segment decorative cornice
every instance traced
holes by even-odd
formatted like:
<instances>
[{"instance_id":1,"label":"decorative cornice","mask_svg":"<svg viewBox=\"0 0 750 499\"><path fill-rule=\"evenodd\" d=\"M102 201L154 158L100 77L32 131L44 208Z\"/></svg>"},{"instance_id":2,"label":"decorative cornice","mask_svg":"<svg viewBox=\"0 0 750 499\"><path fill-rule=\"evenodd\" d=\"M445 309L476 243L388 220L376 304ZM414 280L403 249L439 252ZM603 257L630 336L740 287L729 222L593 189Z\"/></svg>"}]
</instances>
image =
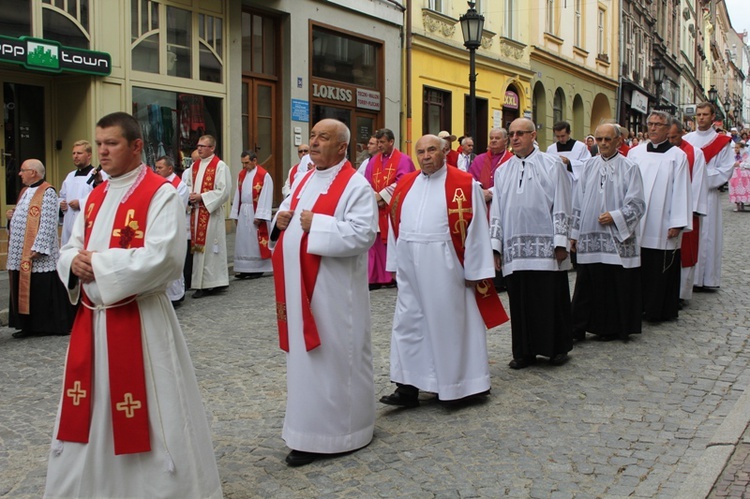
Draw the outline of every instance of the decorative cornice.
<instances>
[{"instance_id":1,"label":"decorative cornice","mask_svg":"<svg viewBox=\"0 0 750 499\"><path fill-rule=\"evenodd\" d=\"M493 39L497 34L493 32L488 30L483 30L481 44L482 48L488 50L492 47L493 43Z\"/></svg>"},{"instance_id":2,"label":"decorative cornice","mask_svg":"<svg viewBox=\"0 0 750 499\"><path fill-rule=\"evenodd\" d=\"M511 57L517 60L521 60L523 58L526 45L506 37L500 37L500 51L503 56L507 57Z\"/></svg>"},{"instance_id":3,"label":"decorative cornice","mask_svg":"<svg viewBox=\"0 0 750 499\"><path fill-rule=\"evenodd\" d=\"M427 8L422 8L422 14L423 24L426 31L433 33L438 32L448 38L452 38L455 33L457 20Z\"/></svg>"}]
</instances>

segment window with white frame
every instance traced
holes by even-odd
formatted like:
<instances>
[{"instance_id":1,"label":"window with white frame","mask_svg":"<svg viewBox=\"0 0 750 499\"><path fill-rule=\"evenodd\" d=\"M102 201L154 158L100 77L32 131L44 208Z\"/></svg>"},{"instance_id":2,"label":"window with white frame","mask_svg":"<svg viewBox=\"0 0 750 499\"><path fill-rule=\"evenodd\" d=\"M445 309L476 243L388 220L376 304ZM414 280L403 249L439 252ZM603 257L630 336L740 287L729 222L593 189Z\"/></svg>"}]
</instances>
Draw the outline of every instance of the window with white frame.
<instances>
[{"instance_id":1,"label":"window with white frame","mask_svg":"<svg viewBox=\"0 0 750 499\"><path fill-rule=\"evenodd\" d=\"M505 0L505 29L504 33L506 37L510 39L514 39L516 35L515 22L516 22L515 18L516 0Z\"/></svg>"},{"instance_id":2,"label":"window with white frame","mask_svg":"<svg viewBox=\"0 0 750 499\"><path fill-rule=\"evenodd\" d=\"M574 9L574 45L577 47L582 47L582 0L575 0Z\"/></svg>"},{"instance_id":3,"label":"window with white frame","mask_svg":"<svg viewBox=\"0 0 750 499\"><path fill-rule=\"evenodd\" d=\"M545 31L551 34L555 34L554 26L555 4L555 0L546 0L546 14Z\"/></svg>"},{"instance_id":4,"label":"window with white frame","mask_svg":"<svg viewBox=\"0 0 750 499\"><path fill-rule=\"evenodd\" d=\"M446 3L446 0L427 0L427 8L434 11L444 13L443 9L444 5L442 4Z\"/></svg>"},{"instance_id":5,"label":"window with white frame","mask_svg":"<svg viewBox=\"0 0 750 499\"><path fill-rule=\"evenodd\" d=\"M597 18L597 54L607 54L606 46L605 31L606 16L606 12L603 8L599 8Z\"/></svg>"}]
</instances>

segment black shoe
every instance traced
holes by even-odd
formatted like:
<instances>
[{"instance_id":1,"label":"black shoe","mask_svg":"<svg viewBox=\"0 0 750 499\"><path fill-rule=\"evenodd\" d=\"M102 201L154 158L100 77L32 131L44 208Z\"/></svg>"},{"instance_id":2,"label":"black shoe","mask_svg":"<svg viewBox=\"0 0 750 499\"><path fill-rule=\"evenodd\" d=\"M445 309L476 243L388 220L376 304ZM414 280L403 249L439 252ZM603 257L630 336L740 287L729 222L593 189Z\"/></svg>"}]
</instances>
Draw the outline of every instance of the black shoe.
<instances>
[{"instance_id":1,"label":"black shoe","mask_svg":"<svg viewBox=\"0 0 750 499\"><path fill-rule=\"evenodd\" d=\"M193 293L192 298L197 299L202 298L208 295L210 293L206 290L202 289L198 289Z\"/></svg>"},{"instance_id":2,"label":"black shoe","mask_svg":"<svg viewBox=\"0 0 750 499\"><path fill-rule=\"evenodd\" d=\"M21 330L23 331L19 331L12 333L12 337L17 339L21 339L33 336L35 334L34 333L27 331Z\"/></svg>"},{"instance_id":3,"label":"black shoe","mask_svg":"<svg viewBox=\"0 0 750 499\"><path fill-rule=\"evenodd\" d=\"M613 335L597 335L596 337L596 341L603 342L609 342L617 339L617 336Z\"/></svg>"},{"instance_id":4,"label":"black shoe","mask_svg":"<svg viewBox=\"0 0 750 499\"><path fill-rule=\"evenodd\" d=\"M560 366L564 364L569 360L569 356L565 353L561 353L554 356L549 359L549 363L554 366Z\"/></svg>"},{"instance_id":5,"label":"black shoe","mask_svg":"<svg viewBox=\"0 0 750 499\"><path fill-rule=\"evenodd\" d=\"M304 451L293 450L285 457L286 464L292 467L297 467L306 465L311 463L316 460L319 456L319 454Z\"/></svg>"},{"instance_id":6,"label":"black shoe","mask_svg":"<svg viewBox=\"0 0 750 499\"><path fill-rule=\"evenodd\" d=\"M372 283L368 285L370 291L380 289L382 286L382 284L376 283Z\"/></svg>"},{"instance_id":7,"label":"black shoe","mask_svg":"<svg viewBox=\"0 0 750 499\"><path fill-rule=\"evenodd\" d=\"M509 363L509 367L516 370L525 368L536 363L536 357L527 357L514 359Z\"/></svg>"},{"instance_id":8,"label":"black shoe","mask_svg":"<svg viewBox=\"0 0 750 499\"><path fill-rule=\"evenodd\" d=\"M171 301L172 306L176 309L177 308L182 304L182 300L174 300L176 301Z\"/></svg>"},{"instance_id":9,"label":"black shoe","mask_svg":"<svg viewBox=\"0 0 750 499\"><path fill-rule=\"evenodd\" d=\"M212 288L208 290L210 294L217 294L225 292L228 288L230 286L226 285L228 286L223 286Z\"/></svg>"},{"instance_id":10,"label":"black shoe","mask_svg":"<svg viewBox=\"0 0 750 499\"><path fill-rule=\"evenodd\" d=\"M391 405L404 407L408 408L419 407L419 401L417 395L407 395L397 389L394 393L390 395L386 395L380 398L380 402L387 405Z\"/></svg>"},{"instance_id":11,"label":"black shoe","mask_svg":"<svg viewBox=\"0 0 750 499\"><path fill-rule=\"evenodd\" d=\"M466 396L459 399L449 400L442 400L438 398L438 403L444 407L449 408L455 408L462 407L483 402L485 401L486 397L490 395L490 390L488 390L478 393Z\"/></svg>"}]
</instances>

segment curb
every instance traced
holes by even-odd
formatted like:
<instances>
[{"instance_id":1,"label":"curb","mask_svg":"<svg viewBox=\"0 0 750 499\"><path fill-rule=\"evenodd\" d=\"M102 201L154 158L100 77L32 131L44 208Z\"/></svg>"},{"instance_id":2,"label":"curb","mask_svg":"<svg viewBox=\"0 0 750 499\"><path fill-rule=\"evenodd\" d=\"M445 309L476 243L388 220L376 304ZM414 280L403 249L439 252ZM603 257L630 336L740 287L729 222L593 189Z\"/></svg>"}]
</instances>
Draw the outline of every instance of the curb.
<instances>
[{"instance_id":1,"label":"curb","mask_svg":"<svg viewBox=\"0 0 750 499\"><path fill-rule=\"evenodd\" d=\"M7 327L9 324L9 310L7 309L2 309L4 310L0 310L0 326L3 327Z\"/></svg>"},{"instance_id":2,"label":"curb","mask_svg":"<svg viewBox=\"0 0 750 499\"><path fill-rule=\"evenodd\" d=\"M741 440L750 421L750 389L746 388L722 423L711 438L693 471L683 484L677 496L688 499L703 499L709 496L716 482L720 477L735 450L736 446Z\"/></svg>"}]
</instances>

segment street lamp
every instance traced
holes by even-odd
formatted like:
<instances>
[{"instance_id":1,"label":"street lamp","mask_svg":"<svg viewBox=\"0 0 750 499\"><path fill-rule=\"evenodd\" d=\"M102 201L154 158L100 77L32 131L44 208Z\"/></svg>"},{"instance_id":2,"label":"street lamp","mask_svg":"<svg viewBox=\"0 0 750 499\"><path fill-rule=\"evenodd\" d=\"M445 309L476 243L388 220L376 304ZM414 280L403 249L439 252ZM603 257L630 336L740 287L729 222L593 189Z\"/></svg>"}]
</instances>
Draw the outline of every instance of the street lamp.
<instances>
[{"instance_id":1,"label":"street lamp","mask_svg":"<svg viewBox=\"0 0 750 499\"><path fill-rule=\"evenodd\" d=\"M724 104L724 108L726 117L726 122L727 120L726 126L731 126L729 116L731 104L730 98L728 93L725 98Z\"/></svg>"},{"instance_id":2,"label":"street lamp","mask_svg":"<svg viewBox=\"0 0 750 499\"><path fill-rule=\"evenodd\" d=\"M470 73L469 77L470 87L470 132L473 139L477 141L476 94L475 52L481 45L481 40L484 22L484 17L477 12L474 7L475 1L468 1L469 10L459 19L461 26L465 46L470 52Z\"/></svg>"},{"instance_id":3,"label":"street lamp","mask_svg":"<svg viewBox=\"0 0 750 499\"><path fill-rule=\"evenodd\" d=\"M710 102L716 104L718 101L718 91L713 84L711 86L707 93L708 93L708 97Z\"/></svg>"},{"instance_id":4,"label":"street lamp","mask_svg":"<svg viewBox=\"0 0 750 499\"><path fill-rule=\"evenodd\" d=\"M665 67L660 60L656 59L652 68L654 82L656 86L657 102L657 107L660 105L662 88L662 85L664 81L666 68Z\"/></svg>"}]
</instances>

